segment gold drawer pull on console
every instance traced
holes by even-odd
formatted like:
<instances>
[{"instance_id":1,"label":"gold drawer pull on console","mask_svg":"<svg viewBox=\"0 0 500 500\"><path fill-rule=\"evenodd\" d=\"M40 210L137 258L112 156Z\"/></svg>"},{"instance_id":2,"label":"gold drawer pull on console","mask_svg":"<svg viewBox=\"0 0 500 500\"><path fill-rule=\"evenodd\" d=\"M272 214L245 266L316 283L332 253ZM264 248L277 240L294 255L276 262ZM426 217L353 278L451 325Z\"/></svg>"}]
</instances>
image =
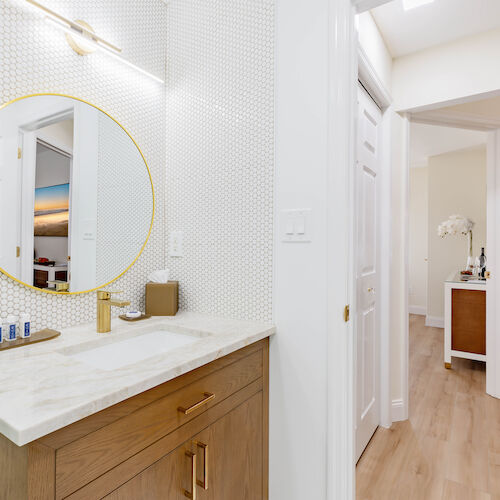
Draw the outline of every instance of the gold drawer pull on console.
<instances>
[{"instance_id":1,"label":"gold drawer pull on console","mask_svg":"<svg viewBox=\"0 0 500 500\"><path fill-rule=\"evenodd\" d=\"M204 462L203 469L203 480L197 480L197 484L205 490L208 490L209 463L208 444L200 442L195 442L197 447L203 450L203 458Z\"/></svg>"},{"instance_id":2,"label":"gold drawer pull on console","mask_svg":"<svg viewBox=\"0 0 500 500\"><path fill-rule=\"evenodd\" d=\"M204 397L202 400L187 408L182 407L178 407L178 411L184 414L184 415L188 415L215 398L215 394L206 392L204 393Z\"/></svg>"},{"instance_id":3,"label":"gold drawer pull on console","mask_svg":"<svg viewBox=\"0 0 500 500\"><path fill-rule=\"evenodd\" d=\"M191 459L191 479L190 477L191 492L184 490L184 496L192 500L196 500L196 484L197 470L196 472L197 466L197 458L196 454L190 451L186 451L185 455Z\"/></svg>"}]
</instances>

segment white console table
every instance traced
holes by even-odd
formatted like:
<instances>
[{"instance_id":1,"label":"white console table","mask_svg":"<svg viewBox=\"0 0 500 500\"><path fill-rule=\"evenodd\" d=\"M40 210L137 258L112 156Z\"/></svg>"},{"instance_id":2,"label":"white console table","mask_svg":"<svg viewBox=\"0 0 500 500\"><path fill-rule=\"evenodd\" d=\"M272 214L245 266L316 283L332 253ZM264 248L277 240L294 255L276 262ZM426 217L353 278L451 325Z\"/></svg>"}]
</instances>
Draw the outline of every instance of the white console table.
<instances>
[{"instance_id":1,"label":"white console table","mask_svg":"<svg viewBox=\"0 0 500 500\"><path fill-rule=\"evenodd\" d=\"M486 282L482 280L476 280L462 281L460 274L456 272L445 281L445 324L444 347L444 363L446 368L451 368L451 357L457 357L486 362Z\"/></svg>"}]
</instances>

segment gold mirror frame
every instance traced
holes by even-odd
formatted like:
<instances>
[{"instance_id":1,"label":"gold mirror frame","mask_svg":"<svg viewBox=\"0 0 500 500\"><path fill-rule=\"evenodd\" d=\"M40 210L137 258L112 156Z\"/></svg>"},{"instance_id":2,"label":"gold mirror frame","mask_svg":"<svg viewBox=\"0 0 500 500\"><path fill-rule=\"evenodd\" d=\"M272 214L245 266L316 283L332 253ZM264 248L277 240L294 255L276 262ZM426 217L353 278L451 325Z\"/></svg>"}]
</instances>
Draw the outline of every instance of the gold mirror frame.
<instances>
[{"instance_id":1,"label":"gold mirror frame","mask_svg":"<svg viewBox=\"0 0 500 500\"><path fill-rule=\"evenodd\" d=\"M24 99L40 96L52 96L69 98L89 105L101 112L116 123L127 135L131 139L138 151L143 161L147 171L151 185L152 199L152 213L150 226L144 243L140 249L138 254L122 273L110 281L99 286L88 290L75 292L59 292L51 290L39 288L28 284L16 278L0 267L0 272L19 284L39 292L56 295L78 295L92 292L106 287L126 274L137 261L143 252L149 240L153 228L156 204L153 180L150 169L145 157L137 143L125 127L109 114L105 111L97 106L83 99L69 95L57 93L36 93L16 98L0 105L0 111L11 104Z\"/></svg>"}]
</instances>

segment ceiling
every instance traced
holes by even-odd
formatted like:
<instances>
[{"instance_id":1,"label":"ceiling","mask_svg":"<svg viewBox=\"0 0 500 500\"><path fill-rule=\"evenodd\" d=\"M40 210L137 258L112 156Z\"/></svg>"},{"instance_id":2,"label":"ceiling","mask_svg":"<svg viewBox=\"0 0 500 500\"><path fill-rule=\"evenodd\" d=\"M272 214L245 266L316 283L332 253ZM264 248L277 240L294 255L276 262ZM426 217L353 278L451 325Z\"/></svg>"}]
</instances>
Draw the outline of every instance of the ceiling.
<instances>
[{"instance_id":1,"label":"ceiling","mask_svg":"<svg viewBox=\"0 0 500 500\"><path fill-rule=\"evenodd\" d=\"M438 108L438 109L419 112L410 114L412 121L429 124L436 124L461 128L465 128L486 131L500 129L500 96L496 96L485 99L461 104Z\"/></svg>"},{"instance_id":2,"label":"ceiling","mask_svg":"<svg viewBox=\"0 0 500 500\"><path fill-rule=\"evenodd\" d=\"M395 0L372 10L372 15L382 35L391 54L395 58L458 39L467 36L476 34L500 27L500 0L436 0L432 3L406 11L404 11L401 0Z\"/></svg>"},{"instance_id":3,"label":"ceiling","mask_svg":"<svg viewBox=\"0 0 500 500\"><path fill-rule=\"evenodd\" d=\"M417 123L411 123L410 136L410 166L413 168L427 166L429 157L454 151L472 148L486 143L487 138L487 134L484 132Z\"/></svg>"},{"instance_id":4,"label":"ceiling","mask_svg":"<svg viewBox=\"0 0 500 500\"><path fill-rule=\"evenodd\" d=\"M467 115L490 119L500 120L500 96L496 96L488 99L461 104L440 108L441 112L453 113L459 115Z\"/></svg>"}]
</instances>

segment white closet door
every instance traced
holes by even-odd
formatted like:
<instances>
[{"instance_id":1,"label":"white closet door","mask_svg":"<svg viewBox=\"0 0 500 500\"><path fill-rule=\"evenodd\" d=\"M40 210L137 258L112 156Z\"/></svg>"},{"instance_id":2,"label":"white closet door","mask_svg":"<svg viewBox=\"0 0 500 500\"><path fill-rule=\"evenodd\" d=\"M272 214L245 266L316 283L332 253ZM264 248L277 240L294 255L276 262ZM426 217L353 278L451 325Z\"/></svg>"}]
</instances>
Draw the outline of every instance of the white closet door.
<instances>
[{"instance_id":1,"label":"white closet door","mask_svg":"<svg viewBox=\"0 0 500 500\"><path fill-rule=\"evenodd\" d=\"M378 257L377 253L378 243L378 177L380 153L379 151L382 113L364 89L360 86L358 92L358 116L356 174L355 194L356 198L356 285L357 289L356 340L356 386L357 390L356 427L356 459L360 457L380 422L379 398L380 374L379 336L377 296L378 271L377 267Z\"/></svg>"}]
</instances>

